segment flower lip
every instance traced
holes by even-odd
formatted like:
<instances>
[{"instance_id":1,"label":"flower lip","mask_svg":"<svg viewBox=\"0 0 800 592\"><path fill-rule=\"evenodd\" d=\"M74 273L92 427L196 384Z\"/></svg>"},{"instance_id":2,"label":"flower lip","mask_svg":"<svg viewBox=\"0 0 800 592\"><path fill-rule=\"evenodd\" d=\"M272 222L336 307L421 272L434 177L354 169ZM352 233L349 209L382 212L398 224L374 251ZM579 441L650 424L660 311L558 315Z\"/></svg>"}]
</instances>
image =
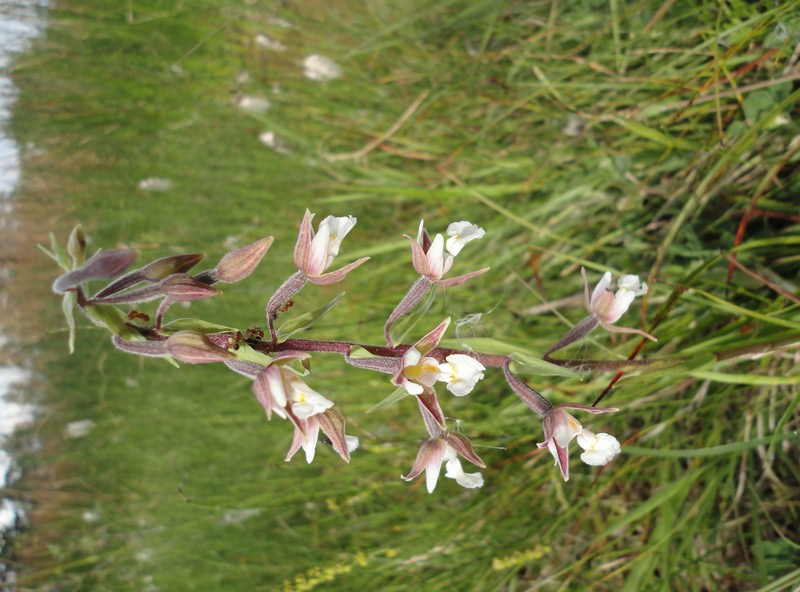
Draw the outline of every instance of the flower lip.
<instances>
[{"instance_id":1,"label":"flower lip","mask_svg":"<svg viewBox=\"0 0 800 592\"><path fill-rule=\"evenodd\" d=\"M452 222L448 227L447 232L448 237L446 247L449 253L453 256L458 255L465 245L469 242L480 239L485 235L484 229L467 221Z\"/></svg>"},{"instance_id":2,"label":"flower lip","mask_svg":"<svg viewBox=\"0 0 800 592\"><path fill-rule=\"evenodd\" d=\"M563 409L574 409L599 414L618 411L618 408L601 408L578 404L568 403L556 406L544 416L543 421L545 440L538 444L538 448L547 448L555 460L554 464L559 466L564 480L569 481L569 455L568 446L571 440L585 434L578 444L587 451L580 457L584 462L591 465L598 465L607 464L620 450L619 444L614 437L607 434L595 435L583 427L578 420Z\"/></svg>"}]
</instances>

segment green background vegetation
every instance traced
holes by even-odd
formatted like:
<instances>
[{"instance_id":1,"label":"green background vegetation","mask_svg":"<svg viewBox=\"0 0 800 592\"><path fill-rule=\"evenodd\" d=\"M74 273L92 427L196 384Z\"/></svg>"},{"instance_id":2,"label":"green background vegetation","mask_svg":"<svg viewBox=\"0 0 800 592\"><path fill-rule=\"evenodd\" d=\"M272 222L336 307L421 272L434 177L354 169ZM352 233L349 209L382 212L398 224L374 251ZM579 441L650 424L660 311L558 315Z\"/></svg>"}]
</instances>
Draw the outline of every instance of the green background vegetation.
<instances>
[{"instance_id":1,"label":"green background vegetation","mask_svg":"<svg viewBox=\"0 0 800 592\"><path fill-rule=\"evenodd\" d=\"M19 272L12 301L29 356L38 362L43 413L33 431L43 448L24 457L25 477L13 493L33 501L32 526L18 541L16 554L21 590L618 590L782 590L800 583L797 338L800 325L798 302L798 99L800 20L797 2L690 1L438 1L300 2L60 1L50 10L46 37L14 64L14 81L20 89L12 130L25 150L23 187L18 198ZM175 367L115 351L102 331L82 323L75 355L69 356L58 301L47 289L57 271L33 246L81 221L96 247L134 246L144 259L203 250L212 264L229 249L271 233L277 239L258 272L213 300L192 305L191 315L243 328L263 324L263 304L292 269L291 251L304 208L318 213L359 216L339 258L374 257L338 287L305 287L292 311L312 310L346 290L345 300L316 328L314 335L380 344L384 319L414 279L406 240L422 217L434 232L461 218L481 224L488 236L459 255L454 274L491 264L491 273L440 295L416 338L446 315L484 314L460 336L497 340L492 346L542 352L584 315L579 298L538 312L529 308L581 294L580 265L594 282L605 269L647 277L652 290L620 323L657 334L636 358L673 362L668 368L628 371L603 402L622 409L612 416L578 417L593 430L613 432L623 443L623 453L601 472L573 461L571 480L563 484L549 454L536 452L542 425L493 371L465 400L441 395L445 413L472 439L488 466L484 489L470 492L445 479L430 496L421 482L403 483L424 433L411 400L371 414L364 413L393 390L386 377L348 368L340 359L315 356L311 385L339 404L362 445L348 466L327 449L311 464L282 461L292 437L287 423L266 421L245 380L219 367ZM592 403L614 377L611 372L586 372L580 379L527 375L529 382L553 400ZM638 341L599 331L561 354L573 360L625 360ZM321 84L303 77L301 60L316 52L342 65L343 78ZM356 158L329 158L361 149L386 133L419 98L421 102L388 139ZM265 96L273 103L265 113L248 113L235 103L243 95ZM64 439L64 425L88 417L97 425L83 439ZM258 142L261 131L274 130L293 152L281 155ZM150 176L172 181L167 191L142 191L137 184ZM259 32L286 44L287 52L271 52L254 41ZM726 254L734 251L752 276L737 270L729 281Z\"/></svg>"}]
</instances>

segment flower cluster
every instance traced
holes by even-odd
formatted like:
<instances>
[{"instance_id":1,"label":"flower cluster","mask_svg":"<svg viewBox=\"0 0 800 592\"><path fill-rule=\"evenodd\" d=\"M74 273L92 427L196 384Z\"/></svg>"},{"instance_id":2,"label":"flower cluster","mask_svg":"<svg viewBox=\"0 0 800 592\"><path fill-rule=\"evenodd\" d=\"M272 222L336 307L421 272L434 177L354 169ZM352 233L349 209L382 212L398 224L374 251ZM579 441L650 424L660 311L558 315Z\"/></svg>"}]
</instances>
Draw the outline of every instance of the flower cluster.
<instances>
[{"instance_id":1,"label":"flower cluster","mask_svg":"<svg viewBox=\"0 0 800 592\"><path fill-rule=\"evenodd\" d=\"M611 434L590 432L566 410L603 414L618 410L571 403L554 404L514 374L511 357L445 348L440 345L451 323L449 316L412 344L395 344L391 331L397 321L409 314L434 287L451 288L490 271L488 267L447 278L456 258L468 243L484 238L485 230L467 221L452 222L444 234L430 235L421 221L416 238L410 237L412 267L419 276L388 317L384 330L386 345L367 345L331 340L291 339L293 333L311 328L334 304L290 320L276 328L277 317L285 313L293 298L307 283L322 285L338 283L370 258L364 257L330 271L344 240L358 222L354 216L326 216L313 231L313 213L305 210L294 249L296 272L284 281L266 303L266 332L254 327L243 332L197 319L181 319L164 324L166 310L175 302L188 302L222 294L214 284L240 282L254 273L274 240L269 236L226 253L213 268L194 274L190 271L204 256L190 253L161 258L126 273L138 254L128 249L101 251L85 259L86 240L80 227L75 228L64 251L54 242L48 254L65 270L53 283L53 290L62 296L70 330L70 347L74 339L74 310L79 310L111 333L115 347L138 356L167 358L189 364L219 363L252 380L252 392L268 417L287 421L293 426L293 438L286 457L287 462L302 448L307 462L313 462L319 442L324 441L347 463L360 440L345 433L346 420L333 401L307 384L312 353L336 353L356 368L386 373L400 398L415 400L427 435L409 472L401 477L408 482L425 473L427 491L434 491L444 464L446 477L469 489L482 487L485 479L480 472L466 473L461 458L480 468L487 467L464 434L451 430L435 389L441 383L452 396L464 397L472 393L489 368L500 368L511 391L543 420L544 440L537 446L550 451L565 481L569 478L569 444L574 438L583 450L580 459L591 466L606 465L620 452L620 444ZM621 276L615 293L610 290L612 275L607 271L591 293L583 269L585 306L589 314L546 352L545 359L553 363L549 354L580 339L597 327L656 339L644 331L614 326L638 295L646 294L648 286L633 275ZM148 315L134 309L125 314L120 308L158 300L153 322ZM89 297L88 283L103 279L107 284Z\"/></svg>"}]
</instances>

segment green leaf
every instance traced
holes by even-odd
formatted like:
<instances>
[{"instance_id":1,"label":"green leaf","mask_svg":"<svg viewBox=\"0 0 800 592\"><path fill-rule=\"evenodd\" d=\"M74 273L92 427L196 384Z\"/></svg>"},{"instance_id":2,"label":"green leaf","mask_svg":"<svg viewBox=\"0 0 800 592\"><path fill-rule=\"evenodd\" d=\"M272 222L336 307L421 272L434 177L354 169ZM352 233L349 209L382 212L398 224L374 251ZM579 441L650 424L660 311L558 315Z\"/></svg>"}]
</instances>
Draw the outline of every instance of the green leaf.
<instances>
[{"instance_id":1,"label":"green leaf","mask_svg":"<svg viewBox=\"0 0 800 592\"><path fill-rule=\"evenodd\" d=\"M205 321L201 319L193 318L180 318L172 321L162 326L162 331L169 334L186 330L207 334L225 332L235 332L239 329Z\"/></svg>"},{"instance_id":2,"label":"green leaf","mask_svg":"<svg viewBox=\"0 0 800 592\"><path fill-rule=\"evenodd\" d=\"M702 468L688 474L688 475L664 487L653 494L644 502L632 509L624 513L622 517L611 524L604 530L595 537L599 540L610 535L631 524L639 524L643 517L654 511L673 497L686 491L692 484L697 479L706 471ZM626 447L624 452L628 452L629 447Z\"/></svg>"},{"instance_id":3,"label":"green leaf","mask_svg":"<svg viewBox=\"0 0 800 592\"><path fill-rule=\"evenodd\" d=\"M511 344L498 339L490 338L464 338L460 339L443 339L440 344L442 347L459 348L464 348L476 352L497 355L509 355L515 352L520 352L527 356L538 357L538 353L516 344Z\"/></svg>"},{"instance_id":4,"label":"green leaf","mask_svg":"<svg viewBox=\"0 0 800 592\"><path fill-rule=\"evenodd\" d=\"M70 354L74 353L75 349L76 328L75 307L77 300L77 292L71 291L64 294L62 301L62 308L68 327L68 345Z\"/></svg>"},{"instance_id":5,"label":"green leaf","mask_svg":"<svg viewBox=\"0 0 800 592\"><path fill-rule=\"evenodd\" d=\"M727 444L703 448L689 449L672 449L625 446L623 450L625 454L657 458L697 458L721 456L735 454L740 454L744 451L760 446L769 445L786 440L800 441L799 437L794 433L786 432L745 441L740 441Z\"/></svg>"},{"instance_id":6,"label":"green leaf","mask_svg":"<svg viewBox=\"0 0 800 592\"><path fill-rule=\"evenodd\" d=\"M618 118L614 120L620 125L633 133L656 143L672 148L692 151L699 147L683 139L677 138L634 121L626 119Z\"/></svg>"},{"instance_id":7,"label":"green leaf","mask_svg":"<svg viewBox=\"0 0 800 592\"><path fill-rule=\"evenodd\" d=\"M510 355L513 361L511 369L516 374L534 374L542 376L559 376L573 378L580 378L580 374L572 369L548 362L540 358L519 352L512 352Z\"/></svg>"},{"instance_id":8,"label":"green leaf","mask_svg":"<svg viewBox=\"0 0 800 592\"><path fill-rule=\"evenodd\" d=\"M280 338L284 340L299 332L307 330L312 327L324 317L328 312L334 308L345 294L343 291L327 304L313 311L302 314L289 320L282 324L277 333Z\"/></svg>"},{"instance_id":9,"label":"green leaf","mask_svg":"<svg viewBox=\"0 0 800 592\"><path fill-rule=\"evenodd\" d=\"M397 321L392 327L390 331L390 337L395 344L404 343L408 335L415 327L430 308L435 299L437 290L435 288L428 291L419 304L407 314Z\"/></svg>"},{"instance_id":10,"label":"green leaf","mask_svg":"<svg viewBox=\"0 0 800 592\"><path fill-rule=\"evenodd\" d=\"M696 378L722 383L765 386L788 385L796 385L800 384L800 375L786 376L771 376L752 374L730 374L721 372L705 371L695 371L690 374Z\"/></svg>"},{"instance_id":11,"label":"green leaf","mask_svg":"<svg viewBox=\"0 0 800 592\"><path fill-rule=\"evenodd\" d=\"M133 340L139 336L127 326L126 317L120 310L115 307L108 305L85 305L83 309L95 324L105 327L113 333L124 339Z\"/></svg>"},{"instance_id":12,"label":"green leaf","mask_svg":"<svg viewBox=\"0 0 800 592\"><path fill-rule=\"evenodd\" d=\"M410 395L403 387L399 387L387 397L367 410L366 413L372 413L391 406Z\"/></svg>"},{"instance_id":13,"label":"green leaf","mask_svg":"<svg viewBox=\"0 0 800 592\"><path fill-rule=\"evenodd\" d=\"M54 261L66 272L73 270L70 263L70 258L64 250L59 245L54 234L50 232L51 245L51 249L48 249L42 245L37 245L39 249Z\"/></svg>"}]
</instances>

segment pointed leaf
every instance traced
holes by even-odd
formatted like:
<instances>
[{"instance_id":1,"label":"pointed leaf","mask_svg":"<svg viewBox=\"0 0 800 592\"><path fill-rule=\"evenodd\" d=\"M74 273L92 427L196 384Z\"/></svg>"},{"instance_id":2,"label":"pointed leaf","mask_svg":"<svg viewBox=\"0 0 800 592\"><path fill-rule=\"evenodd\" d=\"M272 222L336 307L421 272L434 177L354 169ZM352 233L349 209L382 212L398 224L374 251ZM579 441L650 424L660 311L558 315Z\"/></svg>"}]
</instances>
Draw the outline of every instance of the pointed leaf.
<instances>
[{"instance_id":1,"label":"pointed leaf","mask_svg":"<svg viewBox=\"0 0 800 592\"><path fill-rule=\"evenodd\" d=\"M534 374L540 376L559 376L573 378L580 378L580 374L574 370L555 364L546 361L540 358L519 352L512 352L510 355L513 361L511 368L514 374Z\"/></svg>"},{"instance_id":2,"label":"pointed leaf","mask_svg":"<svg viewBox=\"0 0 800 592\"><path fill-rule=\"evenodd\" d=\"M51 246L51 255L54 259L64 270L68 272L73 269L70 258L58 242L54 234L50 232Z\"/></svg>"},{"instance_id":3,"label":"pointed leaf","mask_svg":"<svg viewBox=\"0 0 800 592\"><path fill-rule=\"evenodd\" d=\"M130 329L127 325L127 318L121 311L113 306L96 304L92 305L88 304L83 306L83 310L96 325L105 327L114 334L119 336L124 339L131 339L139 333Z\"/></svg>"},{"instance_id":4,"label":"pointed leaf","mask_svg":"<svg viewBox=\"0 0 800 592\"><path fill-rule=\"evenodd\" d=\"M369 414L386 408L393 405L408 396L412 396L403 388L399 387L387 397L366 411Z\"/></svg>"},{"instance_id":5,"label":"pointed leaf","mask_svg":"<svg viewBox=\"0 0 800 592\"><path fill-rule=\"evenodd\" d=\"M297 333L311 328L317 323L334 308L346 293L342 292L329 302L323 306L313 311L302 314L289 320L282 324L277 333L280 339L284 340Z\"/></svg>"},{"instance_id":6,"label":"pointed leaf","mask_svg":"<svg viewBox=\"0 0 800 592\"><path fill-rule=\"evenodd\" d=\"M230 332L235 333L238 329L231 327L205 321L201 319L191 318L181 318L172 321L162 326L162 332L169 334L184 330L188 330L207 334L211 333Z\"/></svg>"},{"instance_id":7,"label":"pointed leaf","mask_svg":"<svg viewBox=\"0 0 800 592\"><path fill-rule=\"evenodd\" d=\"M68 345L70 354L74 353L75 349L76 330L75 307L77 300L77 292L73 291L65 293L62 300L62 308L68 327Z\"/></svg>"}]
</instances>

